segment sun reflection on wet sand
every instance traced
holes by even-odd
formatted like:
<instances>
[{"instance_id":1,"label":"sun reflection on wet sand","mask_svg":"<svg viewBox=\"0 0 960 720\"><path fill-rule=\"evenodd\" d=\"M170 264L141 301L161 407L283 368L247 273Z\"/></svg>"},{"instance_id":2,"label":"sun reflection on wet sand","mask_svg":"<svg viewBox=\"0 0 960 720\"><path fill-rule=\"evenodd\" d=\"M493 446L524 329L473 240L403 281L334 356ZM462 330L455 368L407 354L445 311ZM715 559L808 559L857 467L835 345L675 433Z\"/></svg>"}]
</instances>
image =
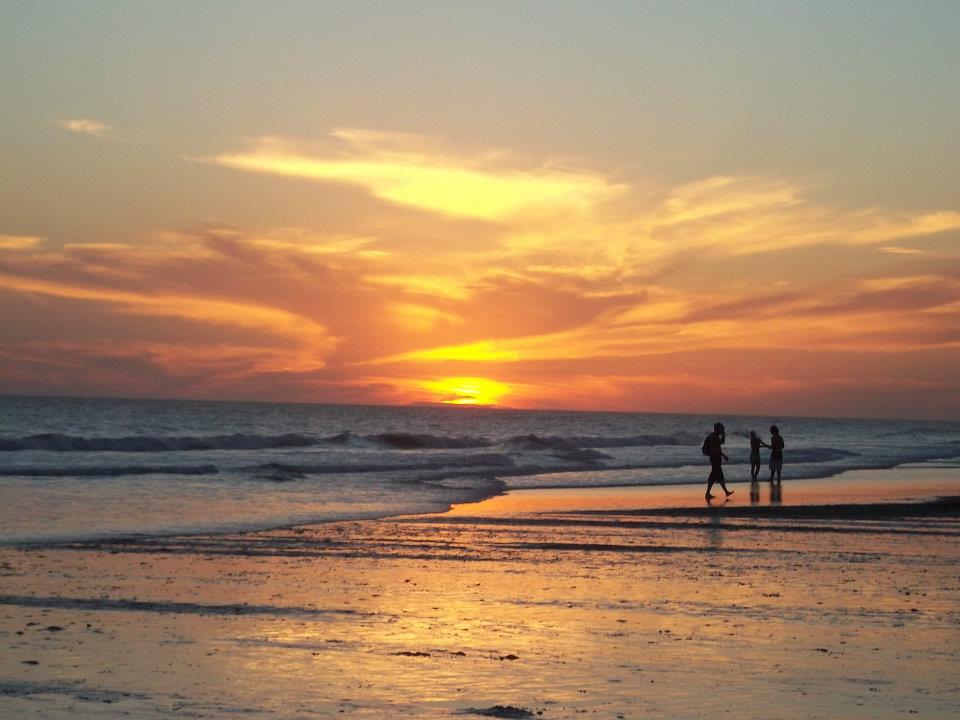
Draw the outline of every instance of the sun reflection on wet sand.
<instances>
[{"instance_id":1,"label":"sun reflection on wet sand","mask_svg":"<svg viewBox=\"0 0 960 720\"><path fill-rule=\"evenodd\" d=\"M849 508L812 517L734 514L768 508L768 492L753 509L745 491L741 501L710 511L676 499L688 488L650 488L644 510L629 489L540 493L515 493L446 514L318 526L245 535L183 538L145 538L32 550L0 549L4 578L0 630L6 663L0 714L13 717L41 710L44 717L72 717L97 703L137 716L271 717L454 717L468 710L508 705L555 718L595 712L602 717L691 717L736 707L739 717L807 718L814 716L892 718L914 711L922 717L947 717L959 709L950 678L959 646L956 512L870 516ZM918 473L907 495L958 485L947 471ZM801 499L821 485L784 482L784 512L804 511ZM830 497L869 498L856 477Z\"/></svg>"}]
</instances>

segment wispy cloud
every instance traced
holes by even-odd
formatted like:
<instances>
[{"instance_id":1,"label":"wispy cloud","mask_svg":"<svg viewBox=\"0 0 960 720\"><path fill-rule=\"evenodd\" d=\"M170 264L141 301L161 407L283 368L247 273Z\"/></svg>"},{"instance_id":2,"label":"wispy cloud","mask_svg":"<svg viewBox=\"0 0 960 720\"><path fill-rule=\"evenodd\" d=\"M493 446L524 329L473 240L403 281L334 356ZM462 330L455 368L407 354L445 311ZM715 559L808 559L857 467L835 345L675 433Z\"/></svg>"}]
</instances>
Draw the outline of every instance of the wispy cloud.
<instances>
[{"instance_id":1,"label":"wispy cloud","mask_svg":"<svg viewBox=\"0 0 960 720\"><path fill-rule=\"evenodd\" d=\"M876 249L880 252L893 255L904 255L913 256L927 255L931 254L927 251L916 248L897 246L883 246Z\"/></svg>"},{"instance_id":2,"label":"wispy cloud","mask_svg":"<svg viewBox=\"0 0 960 720\"><path fill-rule=\"evenodd\" d=\"M491 273L552 276L552 282L596 280L593 293L617 293L687 265L698 269L698 258L734 258L822 245L855 246L891 245L896 240L929 236L960 229L960 212L949 210L914 214L875 208L842 208L812 201L804 184L776 178L718 176L656 190L647 182L643 192L603 171L568 168L551 162L528 163L504 151L468 152L455 150L436 138L356 129L333 130L325 143L313 144L275 137L260 138L244 149L207 158L209 162L245 171L303 178L358 187L391 204L427 211L437 217L495 222L488 231L472 231L469 241L452 228L456 241L443 242L441 254L411 253L409 247L392 248L394 262L375 274L382 282L433 288L443 295L464 295L464 287L482 286ZM432 218L411 221L406 230L412 236L420 234ZM416 256L416 272L397 272ZM448 270L457 267L455 280Z\"/></svg>"},{"instance_id":3,"label":"wispy cloud","mask_svg":"<svg viewBox=\"0 0 960 720\"><path fill-rule=\"evenodd\" d=\"M356 185L364 188L374 196L390 202L446 215L492 221L518 220L531 216L537 217L573 214L589 209L598 202L615 196L625 189L595 173L551 167L518 169L500 154L457 155L429 145L426 138L399 134L354 130L337 130L331 135L343 145L323 149L273 137L262 138L243 151L221 154L209 159L214 163L242 170Z\"/></svg>"},{"instance_id":4,"label":"wispy cloud","mask_svg":"<svg viewBox=\"0 0 960 720\"><path fill-rule=\"evenodd\" d=\"M81 118L64 119L58 123L62 127L74 133L83 134L104 138L113 130L111 126L96 120Z\"/></svg>"},{"instance_id":5,"label":"wispy cloud","mask_svg":"<svg viewBox=\"0 0 960 720\"><path fill-rule=\"evenodd\" d=\"M34 236L12 235L0 234L0 249L9 250L23 250L35 248L42 242L42 238Z\"/></svg>"},{"instance_id":6,"label":"wispy cloud","mask_svg":"<svg viewBox=\"0 0 960 720\"><path fill-rule=\"evenodd\" d=\"M21 278L0 274L0 288L22 292L69 299L110 303L120 312L136 315L179 318L205 323L234 325L243 328L255 328L293 337L319 347L329 344L331 340L323 326L306 318L275 308L249 303L209 299L195 296L157 295Z\"/></svg>"}]
</instances>

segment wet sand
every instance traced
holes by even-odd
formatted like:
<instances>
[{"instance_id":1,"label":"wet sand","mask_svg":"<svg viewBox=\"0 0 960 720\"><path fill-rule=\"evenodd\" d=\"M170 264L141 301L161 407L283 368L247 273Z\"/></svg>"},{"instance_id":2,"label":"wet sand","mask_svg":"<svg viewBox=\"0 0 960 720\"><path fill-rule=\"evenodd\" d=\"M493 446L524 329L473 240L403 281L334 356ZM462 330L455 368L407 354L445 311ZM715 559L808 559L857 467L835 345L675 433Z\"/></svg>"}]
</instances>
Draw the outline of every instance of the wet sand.
<instances>
[{"instance_id":1,"label":"wet sand","mask_svg":"<svg viewBox=\"0 0 960 720\"><path fill-rule=\"evenodd\" d=\"M960 468L945 466L858 473L823 481L784 481L779 500L763 482L753 504L749 484L739 483L731 502L705 506L702 486L520 491L438 515L333 524L232 536L139 539L0 549L0 717L284 717L432 717L771 718L939 718L960 716L960 501Z\"/></svg>"}]
</instances>

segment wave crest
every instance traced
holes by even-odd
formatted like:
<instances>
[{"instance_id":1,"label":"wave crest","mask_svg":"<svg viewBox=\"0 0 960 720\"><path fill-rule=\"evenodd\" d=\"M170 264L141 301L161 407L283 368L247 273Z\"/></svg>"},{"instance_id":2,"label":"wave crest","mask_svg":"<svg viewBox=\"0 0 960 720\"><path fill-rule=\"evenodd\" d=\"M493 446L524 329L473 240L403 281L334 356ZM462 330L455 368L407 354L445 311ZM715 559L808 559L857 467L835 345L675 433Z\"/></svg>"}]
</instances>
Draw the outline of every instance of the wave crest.
<instances>
[{"instance_id":1,"label":"wave crest","mask_svg":"<svg viewBox=\"0 0 960 720\"><path fill-rule=\"evenodd\" d=\"M12 467L0 468L0 476L13 477L114 477L155 474L178 475L209 475L219 473L218 467L212 465L200 465L196 466L106 466L98 467L94 466L66 467L53 468L49 467Z\"/></svg>"},{"instance_id":2,"label":"wave crest","mask_svg":"<svg viewBox=\"0 0 960 720\"><path fill-rule=\"evenodd\" d=\"M488 447L494 445L494 441L481 437L457 436L457 437L399 432L391 432L368 436L373 440L384 446L396 449L455 449Z\"/></svg>"},{"instance_id":3,"label":"wave crest","mask_svg":"<svg viewBox=\"0 0 960 720\"><path fill-rule=\"evenodd\" d=\"M465 449L499 446L514 450L529 451L571 451L589 448L643 447L699 445L701 438L688 433L680 433L672 435L640 435L624 437L578 436L567 437L530 434L497 439L474 436L447 436L421 433L391 432L369 435L356 435L348 430L322 439L324 443L352 447L364 448L377 447L398 450Z\"/></svg>"},{"instance_id":4,"label":"wave crest","mask_svg":"<svg viewBox=\"0 0 960 720\"><path fill-rule=\"evenodd\" d=\"M794 449L786 448L784 451L784 457L791 463L816 463L836 461L860 456L860 453L836 448L811 447Z\"/></svg>"},{"instance_id":5,"label":"wave crest","mask_svg":"<svg viewBox=\"0 0 960 720\"><path fill-rule=\"evenodd\" d=\"M51 433L46 433L16 438L0 438L0 451L10 452L34 450L61 452L145 452L227 450L253 450L312 446L316 444L316 439L310 436L292 433L274 436L238 433L228 435L167 437L145 436L105 437L85 437Z\"/></svg>"}]
</instances>

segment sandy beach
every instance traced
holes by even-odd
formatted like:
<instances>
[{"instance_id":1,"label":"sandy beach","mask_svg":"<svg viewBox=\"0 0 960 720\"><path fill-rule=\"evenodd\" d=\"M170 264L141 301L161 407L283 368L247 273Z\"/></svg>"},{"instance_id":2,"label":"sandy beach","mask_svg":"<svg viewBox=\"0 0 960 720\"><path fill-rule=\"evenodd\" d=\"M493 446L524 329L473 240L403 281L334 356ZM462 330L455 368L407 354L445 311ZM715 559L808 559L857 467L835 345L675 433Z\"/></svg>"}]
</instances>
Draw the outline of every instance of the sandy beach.
<instances>
[{"instance_id":1,"label":"sandy beach","mask_svg":"<svg viewBox=\"0 0 960 720\"><path fill-rule=\"evenodd\" d=\"M0 716L7 718L447 717L752 718L945 718L960 715L960 679L956 673L960 641L960 467L943 465L857 472L829 480L786 482L778 499L764 482L752 503L749 484L736 484L730 503L706 507L700 486L518 491L436 515L329 524L230 536L140 538L0 549Z\"/></svg>"}]
</instances>

